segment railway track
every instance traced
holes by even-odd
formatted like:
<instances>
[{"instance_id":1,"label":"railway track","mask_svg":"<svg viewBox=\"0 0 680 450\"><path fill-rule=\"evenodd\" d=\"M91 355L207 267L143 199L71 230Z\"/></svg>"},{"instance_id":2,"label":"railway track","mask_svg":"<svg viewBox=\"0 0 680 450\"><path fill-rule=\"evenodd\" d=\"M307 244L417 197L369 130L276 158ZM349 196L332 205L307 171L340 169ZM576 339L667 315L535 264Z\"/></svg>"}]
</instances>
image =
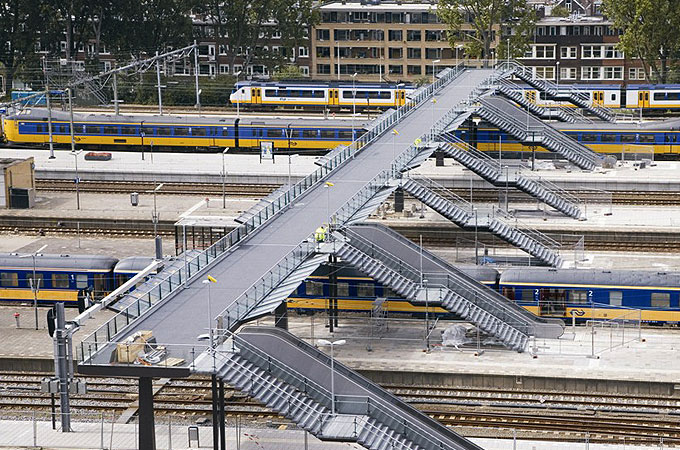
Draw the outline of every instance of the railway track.
<instances>
[{"instance_id":1,"label":"railway track","mask_svg":"<svg viewBox=\"0 0 680 450\"><path fill-rule=\"evenodd\" d=\"M612 192L612 204L622 205L675 206L680 205L680 192L622 191ZM107 193L118 193L141 192L152 190L155 185L151 182L125 181L92 181L82 180L80 184L80 192ZM209 195L214 196L222 194L222 183L181 183L165 182L163 188L159 193L165 195ZM275 184L226 184L225 191L229 196L252 197L261 197L268 194L279 186ZM36 186L38 190L57 192L62 191L75 191L74 183L70 180L48 179L36 179ZM474 189L472 197L472 202L498 202L499 189ZM601 202L601 192L587 191L571 192L586 202ZM508 197L510 202L533 203L535 200L524 193L511 189ZM470 199L470 189L453 188L448 191L466 199Z\"/></svg>"},{"instance_id":2,"label":"railway track","mask_svg":"<svg viewBox=\"0 0 680 450\"><path fill-rule=\"evenodd\" d=\"M624 437L628 443L658 443L661 436L667 444L680 443L680 419L676 411L680 400L672 397L586 393L570 393L454 387L386 385L385 388L444 424L463 431L467 435L484 435L484 429L494 428L506 433L513 432L520 437L562 440L582 440L586 432L592 442L621 442ZM211 416L211 389L209 379L199 377L172 381L164 385L154 397L156 414L180 416L190 419ZM85 377L88 387L87 395L73 396L71 404L74 411L122 414L136 399L136 385L135 380ZM17 410L50 412L49 395L39 392L41 376L0 372L0 416L12 416ZM254 421L263 420L289 423L286 419L238 391L227 389L225 393L226 403L226 415L246 417Z\"/></svg>"}]
</instances>

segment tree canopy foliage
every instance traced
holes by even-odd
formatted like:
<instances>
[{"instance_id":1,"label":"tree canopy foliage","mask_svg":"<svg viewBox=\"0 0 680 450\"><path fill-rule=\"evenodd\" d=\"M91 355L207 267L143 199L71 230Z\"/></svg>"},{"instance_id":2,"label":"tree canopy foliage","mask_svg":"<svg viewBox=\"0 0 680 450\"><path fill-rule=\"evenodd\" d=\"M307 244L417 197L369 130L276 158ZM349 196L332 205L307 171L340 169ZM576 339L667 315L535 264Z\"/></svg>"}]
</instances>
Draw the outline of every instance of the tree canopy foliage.
<instances>
[{"instance_id":1,"label":"tree canopy foliage","mask_svg":"<svg viewBox=\"0 0 680 450\"><path fill-rule=\"evenodd\" d=\"M680 15L677 10L680 4L677 0L604 0L604 6L607 16L613 20L614 26L623 30L623 34L620 39L619 46L628 57L638 58L642 63L646 73L651 73L653 82L668 83L672 63L677 64L677 58L680 52Z\"/></svg>"},{"instance_id":2,"label":"tree canopy foliage","mask_svg":"<svg viewBox=\"0 0 680 450\"><path fill-rule=\"evenodd\" d=\"M526 0L439 0L437 12L442 21L447 24L449 29L448 37L451 47L455 48L457 42L461 40L462 31L467 22L475 33L466 33L466 52L470 55L486 59L490 59L493 44L504 23L512 24L515 34L506 37L510 40L511 55L516 56L523 54L528 43L536 20L535 12L527 6ZM497 55L500 59L507 54L507 42L502 42L501 47L497 49Z\"/></svg>"}]
</instances>

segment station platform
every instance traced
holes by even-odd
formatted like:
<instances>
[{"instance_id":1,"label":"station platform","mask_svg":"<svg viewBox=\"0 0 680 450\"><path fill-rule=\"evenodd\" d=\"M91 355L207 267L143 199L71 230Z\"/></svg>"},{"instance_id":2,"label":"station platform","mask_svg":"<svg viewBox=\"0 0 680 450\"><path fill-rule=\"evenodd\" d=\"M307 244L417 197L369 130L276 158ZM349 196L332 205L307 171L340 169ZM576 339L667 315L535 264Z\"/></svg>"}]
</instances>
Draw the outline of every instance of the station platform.
<instances>
[{"instance_id":1,"label":"station platform","mask_svg":"<svg viewBox=\"0 0 680 450\"><path fill-rule=\"evenodd\" d=\"M80 156L78 165L80 178L84 180L120 180L120 173L124 173L127 181L171 181L204 182L221 183L222 153L197 154L193 153L144 153L144 159L140 152L112 152L112 159L108 161L86 161ZM680 161L659 161L642 169L635 162L627 161L621 164L615 169L598 169L592 172L576 170L555 169L555 164L549 160L537 159L533 176L547 179L566 189L594 189L618 191L680 191L680 181L677 176ZM287 155L275 155L275 161L261 161L258 154L226 154L225 159L226 183L281 184L288 182L289 160ZM17 158L34 156L36 165L36 177L71 179L75 176L74 157L66 150L55 150L56 159L49 159L48 149L0 149L0 158ZM425 161L422 166L411 171L412 176L425 176L439 181L446 180L445 186L469 188L471 179L474 187L491 187L488 183L447 157L443 167L437 167L433 159ZM313 162L319 157L300 155L290 159L290 173L294 182L318 168ZM500 164L512 167L519 163L519 159L503 159ZM531 165L525 155L524 164Z\"/></svg>"},{"instance_id":2,"label":"station platform","mask_svg":"<svg viewBox=\"0 0 680 450\"><path fill-rule=\"evenodd\" d=\"M118 450L137 450L136 441L137 429L135 424L116 424L112 427L110 421L105 421L103 428L101 423L96 421L84 422L72 421L73 433L64 433L52 430L48 419L37 420L35 430L37 446L44 450L81 449L100 449L103 441L105 448L114 448ZM305 441L305 431L297 429L289 429L285 424L275 428L241 428L238 447L236 432L232 423L228 423L226 431L227 448L238 448L242 450L309 450L364 449L360 445L352 443L323 442L308 434ZM472 441L487 450L504 450L511 448L518 450L579 450L585 447L592 450L619 450L621 445L598 444L581 442L560 442L518 439L514 445L511 439L501 439L473 437ZM189 446L188 437L188 425L167 425L159 422L156 426L156 440L158 448L170 448L170 442L173 450L212 448L212 428L208 426L198 426L200 447L195 440ZM34 431L32 419L25 420L0 420L0 448L6 449L34 448ZM634 446L629 444L627 448L638 450L658 450L659 446Z\"/></svg>"}]
</instances>

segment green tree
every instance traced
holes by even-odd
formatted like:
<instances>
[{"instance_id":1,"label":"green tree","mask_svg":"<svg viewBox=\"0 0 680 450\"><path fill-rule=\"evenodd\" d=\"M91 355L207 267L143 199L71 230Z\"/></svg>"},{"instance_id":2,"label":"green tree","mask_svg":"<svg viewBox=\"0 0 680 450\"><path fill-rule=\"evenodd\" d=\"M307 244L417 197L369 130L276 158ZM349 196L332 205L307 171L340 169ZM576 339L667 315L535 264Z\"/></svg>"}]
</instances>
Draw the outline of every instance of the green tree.
<instances>
[{"instance_id":1,"label":"green tree","mask_svg":"<svg viewBox=\"0 0 680 450\"><path fill-rule=\"evenodd\" d=\"M503 36L497 48L497 55L498 59L507 58L509 49L510 58L516 58L521 57L530 49L530 45L533 41L535 25L537 19L537 15L535 10L526 4L525 0L511 0L506 3L504 17L506 17L503 25L504 31Z\"/></svg>"},{"instance_id":2,"label":"green tree","mask_svg":"<svg viewBox=\"0 0 680 450\"><path fill-rule=\"evenodd\" d=\"M570 13L568 9L561 5L559 5L554 7L551 11L550 16L555 17L568 17Z\"/></svg>"},{"instance_id":3,"label":"green tree","mask_svg":"<svg viewBox=\"0 0 680 450\"><path fill-rule=\"evenodd\" d=\"M293 64L289 64L282 67L277 68L273 75L273 79L278 81L285 80L300 80L306 78L299 67Z\"/></svg>"},{"instance_id":4,"label":"green tree","mask_svg":"<svg viewBox=\"0 0 680 450\"><path fill-rule=\"evenodd\" d=\"M437 13L444 23L448 25L448 36L450 45L453 49L465 23L469 23L474 32L470 34L466 50L471 54L486 59L491 58L491 50L494 45L496 35L505 20L510 20L527 25L532 28L535 21L533 10L527 7L526 0L439 0ZM517 50L519 54L518 45L514 45Z\"/></svg>"},{"instance_id":5,"label":"green tree","mask_svg":"<svg viewBox=\"0 0 680 450\"><path fill-rule=\"evenodd\" d=\"M615 27L623 30L623 34L620 38L619 47L627 56L639 59L647 73L651 72L653 80L660 83L668 82L670 65L677 62L677 57L680 50L680 15L678 11L679 4L678 0L604 0L604 6L607 16L613 20Z\"/></svg>"},{"instance_id":6,"label":"green tree","mask_svg":"<svg viewBox=\"0 0 680 450\"><path fill-rule=\"evenodd\" d=\"M41 8L32 1L28 0L9 0L0 2L0 42L4 43L0 47L0 63L4 66L6 86L8 93L12 88L13 80L19 69L30 62L35 66L39 65L34 51L38 33L41 27Z\"/></svg>"}]
</instances>

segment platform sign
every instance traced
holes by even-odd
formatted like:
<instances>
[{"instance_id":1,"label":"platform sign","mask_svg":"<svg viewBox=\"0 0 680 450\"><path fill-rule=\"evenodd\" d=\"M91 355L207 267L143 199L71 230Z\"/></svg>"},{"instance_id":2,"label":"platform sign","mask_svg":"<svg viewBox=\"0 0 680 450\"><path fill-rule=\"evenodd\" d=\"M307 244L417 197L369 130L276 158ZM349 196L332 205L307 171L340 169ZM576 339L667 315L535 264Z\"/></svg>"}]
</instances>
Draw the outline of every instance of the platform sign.
<instances>
[{"instance_id":1,"label":"platform sign","mask_svg":"<svg viewBox=\"0 0 680 450\"><path fill-rule=\"evenodd\" d=\"M265 160L269 160L274 161L274 143L271 141L260 141L260 161Z\"/></svg>"}]
</instances>

